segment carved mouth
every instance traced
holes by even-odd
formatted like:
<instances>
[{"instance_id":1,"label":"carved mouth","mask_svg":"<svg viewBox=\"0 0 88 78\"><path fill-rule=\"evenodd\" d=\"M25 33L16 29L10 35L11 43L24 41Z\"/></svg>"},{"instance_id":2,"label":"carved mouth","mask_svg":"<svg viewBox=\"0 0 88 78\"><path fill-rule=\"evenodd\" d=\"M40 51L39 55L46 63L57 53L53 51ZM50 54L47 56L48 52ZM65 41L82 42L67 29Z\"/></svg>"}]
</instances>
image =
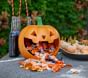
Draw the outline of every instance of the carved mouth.
<instances>
[{"instance_id":1,"label":"carved mouth","mask_svg":"<svg viewBox=\"0 0 88 78\"><path fill-rule=\"evenodd\" d=\"M46 41L42 41L38 43L33 43L31 39L25 38L24 39L24 44L28 52L34 56L36 52L40 53L44 53L47 52L51 54L55 51L59 44L57 41L60 41L57 39L55 39L53 43L49 43Z\"/></svg>"}]
</instances>

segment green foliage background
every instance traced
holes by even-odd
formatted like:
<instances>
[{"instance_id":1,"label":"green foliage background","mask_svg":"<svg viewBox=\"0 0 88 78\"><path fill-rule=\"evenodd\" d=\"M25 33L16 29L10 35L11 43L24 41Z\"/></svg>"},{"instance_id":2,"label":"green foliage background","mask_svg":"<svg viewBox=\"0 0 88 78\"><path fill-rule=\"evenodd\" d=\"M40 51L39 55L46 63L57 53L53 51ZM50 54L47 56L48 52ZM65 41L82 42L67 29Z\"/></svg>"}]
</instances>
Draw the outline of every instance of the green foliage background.
<instances>
[{"instance_id":1,"label":"green foliage background","mask_svg":"<svg viewBox=\"0 0 88 78\"><path fill-rule=\"evenodd\" d=\"M31 14L31 11L36 10L37 10L42 13L43 20L43 24L48 24L53 26L58 30L62 37L63 36L67 37L77 35L77 32L78 28L85 28L86 24L86 18L82 19L78 18L82 15L84 15L85 18L86 14L86 10L87 12L86 8L82 8L79 12L75 7L75 0L27 0L28 2L29 11ZM0 47L0 55L2 55L7 52L8 52L8 36L7 36L9 33L10 26L11 20L9 20L10 24L9 22L9 29L5 30L1 30L0 33L0 37L2 37L6 39L7 41L7 43L5 45ZM11 14L12 14L11 10L11 6L9 5L7 0L0 0L0 13L5 10L10 14L10 18L9 19L11 18ZM22 10L21 14L22 16L26 16L25 7L25 3L24 1L26 0L22 0ZM18 14L19 0L14 0L15 2L14 1L15 5L15 15L17 15ZM82 0L84 1L86 0Z\"/></svg>"}]
</instances>

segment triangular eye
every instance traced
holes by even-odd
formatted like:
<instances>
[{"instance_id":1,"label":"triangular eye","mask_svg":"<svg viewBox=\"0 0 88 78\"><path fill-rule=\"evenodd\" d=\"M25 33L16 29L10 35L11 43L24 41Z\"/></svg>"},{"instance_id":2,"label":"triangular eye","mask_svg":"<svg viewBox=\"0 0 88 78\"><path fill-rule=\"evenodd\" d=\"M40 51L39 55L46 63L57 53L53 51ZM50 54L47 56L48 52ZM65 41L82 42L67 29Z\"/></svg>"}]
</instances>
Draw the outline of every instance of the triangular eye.
<instances>
[{"instance_id":1,"label":"triangular eye","mask_svg":"<svg viewBox=\"0 0 88 78\"><path fill-rule=\"evenodd\" d=\"M45 35L42 35L42 38L45 39Z\"/></svg>"},{"instance_id":2,"label":"triangular eye","mask_svg":"<svg viewBox=\"0 0 88 78\"><path fill-rule=\"evenodd\" d=\"M34 30L31 34L31 35L36 36L37 36L35 31Z\"/></svg>"},{"instance_id":3,"label":"triangular eye","mask_svg":"<svg viewBox=\"0 0 88 78\"><path fill-rule=\"evenodd\" d=\"M50 30L50 36L53 36L54 35Z\"/></svg>"}]
</instances>

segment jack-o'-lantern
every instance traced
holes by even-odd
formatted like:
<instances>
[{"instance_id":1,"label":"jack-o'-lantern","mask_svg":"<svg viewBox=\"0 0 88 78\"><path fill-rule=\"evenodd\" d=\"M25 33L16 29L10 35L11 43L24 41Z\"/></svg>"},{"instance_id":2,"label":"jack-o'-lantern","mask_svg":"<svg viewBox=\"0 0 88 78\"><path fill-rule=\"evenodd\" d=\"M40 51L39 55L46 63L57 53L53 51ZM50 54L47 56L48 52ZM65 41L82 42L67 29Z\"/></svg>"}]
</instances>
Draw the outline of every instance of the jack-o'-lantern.
<instances>
[{"instance_id":1,"label":"jack-o'-lantern","mask_svg":"<svg viewBox=\"0 0 88 78\"><path fill-rule=\"evenodd\" d=\"M37 59L38 57L39 52L44 53L42 52L47 52L52 55L55 55L56 56L58 52L60 44L60 38L59 34L55 28L51 26L47 25L42 26L34 25L28 25L30 26L26 26L20 33L18 42L19 48L19 50L22 56L26 58L32 58Z\"/></svg>"}]
</instances>

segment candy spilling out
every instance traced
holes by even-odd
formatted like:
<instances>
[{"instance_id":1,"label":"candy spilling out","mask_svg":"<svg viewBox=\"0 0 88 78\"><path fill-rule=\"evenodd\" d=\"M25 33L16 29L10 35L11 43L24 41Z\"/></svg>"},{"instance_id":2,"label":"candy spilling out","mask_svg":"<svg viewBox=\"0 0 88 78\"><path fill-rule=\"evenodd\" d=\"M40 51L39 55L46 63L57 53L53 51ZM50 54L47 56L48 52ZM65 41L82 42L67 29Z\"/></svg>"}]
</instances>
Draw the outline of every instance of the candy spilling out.
<instances>
[{"instance_id":1,"label":"candy spilling out","mask_svg":"<svg viewBox=\"0 0 88 78\"><path fill-rule=\"evenodd\" d=\"M63 63L65 62L59 60L54 56L49 55L48 53L43 53L45 54L41 54L41 59L40 60L32 59L28 59L24 61L20 61L20 67L21 67L28 70L37 71L50 70L54 72L58 72L59 71L64 67L67 65Z\"/></svg>"},{"instance_id":2,"label":"candy spilling out","mask_svg":"<svg viewBox=\"0 0 88 78\"><path fill-rule=\"evenodd\" d=\"M31 51L31 54L35 55L35 51L36 52L42 53L47 52L51 54L53 54L51 53L55 51L55 47L56 47L54 43L42 42L37 43L33 43L31 40L29 44L26 40L27 43L25 43L25 46L30 53Z\"/></svg>"},{"instance_id":3,"label":"candy spilling out","mask_svg":"<svg viewBox=\"0 0 88 78\"><path fill-rule=\"evenodd\" d=\"M45 43L40 43L36 44L31 44L31 46L29 45L30 46L26 46L28 51L31 52L33 52L31 53L39 58L40 59L34 59L30 58L23 61L18 62L20 63L20 67L21 67L27 70L38 71L50 70L54 72L58 72L59 71L64 67L66 66L71 67L71 65L67 65L63 63L65 62L59 60L54 56L51 54L49 53L52 52L53 52L55 48L54 45ZM49 47L46 46L49 45Z\"/></svg>"},{"instance_id":4,"label":"candy spilling out","mask_svg":"<svg viewBox=\"0 0 88 78\"><path fill-rule=\"evenodd\" d=\"M68 65L64 64L64 62L59 60L53 55L52 54L53 51L54 53L55 47L53 43L42 42L35 44L31 42L30 43L26 43L26 45L25 46L28 51L32 53L31 54L38 57L38 59L34 59L30 58L23 61L18 62L20 63L20 67L21 67L27 70L38 71L50 70L54 72L56 72L60 71L63 67L67 66L71 66L72 65Z\"/></svg>"}]
</instances>

